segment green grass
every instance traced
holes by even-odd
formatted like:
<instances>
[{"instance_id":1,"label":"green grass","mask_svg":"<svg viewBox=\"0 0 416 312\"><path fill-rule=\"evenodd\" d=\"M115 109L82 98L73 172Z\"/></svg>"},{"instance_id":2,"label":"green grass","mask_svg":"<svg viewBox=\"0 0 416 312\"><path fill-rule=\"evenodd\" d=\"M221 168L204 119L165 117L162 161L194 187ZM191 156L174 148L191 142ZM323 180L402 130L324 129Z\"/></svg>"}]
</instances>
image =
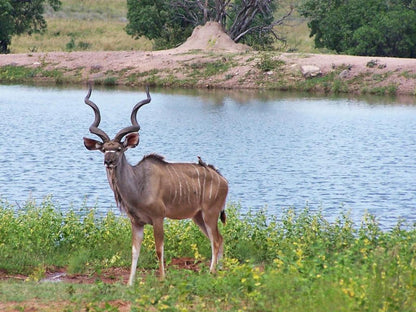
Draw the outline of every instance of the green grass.
<instances>
[{"instance_id":1,"label":"green grass","mask_svg":"<svg viewBox=\"0 0 416 312\"><path fill-rule=\"evenodd\" d=\"M46 69L46 66L40 62L38 62L42 60L32 60L39 63L39 67L31 67L8 65L0 67L0 83L28 83L33 82L34 78L38 81L44 81L53 82L56 84L61 84L65 82L69 83L74 82L80 79L80 74L76 68L75 72L70 75L65 75L67 70L59 69Z\"/></svg>"},{"instance_id":2,"label":"green grass","mask_svg":"<svg viewBox=\"0 0 416 312\"><path fill-rule=\"evenodd\" d=\"M10 46L11 53L49 52L56 51L102 51L151 50L152 44L149 40L142 38L136 40L126 34L124 29L127 24L126 13L127 15L127 5L125 0L63 0L61 10L55 12L51 9L47 9L46 19L48 24L47 32L28 35L16 36L12 38L12 42Z\"/></svg>"},{"instance_id":3,"label":"green grass","mask_svg":"<svg viewBox=\"0 0 416 312\"><path fill-rule=\"evenodd\" d=\"M187 71L190 77L195 77L193 78L200 77L205 78L214 76L222 74L226 72L231 68L236 65L232 59L227 59L224 57L219 57L221 58L210 60L197 62L189 64L184 64Z\"/></svg>"},{"instance_id":4,"label":"green grass","mask_svg":"<svg viewBox=\"0 0 416 312\"><path fill-rule=\"evenodd\" d=\"M31 81L35 77L40 77L55 81L57 83L61 83L64 76L64 72L56 69L50 70L45 70L42 66L33 68L21 66L16 66L9 65L0 67L0 82L13 83L27 82Z\"/></svg>"},{"instance_id":5,"label":"green grass","mask_svg":"<svg viewBox=\"0 0 416 312\"><path fill-rule=\"evenodd\" d=\"M263 72L267 72L275 70L277 70L282 66L284 66L285 62L281 60L273 58L273 53L265 53L261 54L260 59L257 64L257 67Z\"/></svg>"},{"instance_id":6,"label":"green grass","mask_svg":"<svg viewBox=\"0 0 416 312\"><path fill-rule=\"evenodd\" d=\"M109 267L128 267L130 263L130 229L128 219L110 213L99 217L94 209L84 209L62 213L49 199L39 205L29 201L21 210L4 202L0 203L0 270L12 274L20 273L29 277L27 282L0 281L0 302L16 302L22 306L33 301L47 303L62 300L62 308L73 311L89 307L89 311L117 310L116 303L121 301L130 304L133 311L157 310L180 311L245 311L414 311L416 307L416 227L403 227L399 222L393 230L382 231L373 216L367 214L360 224L353 224L348 215L342 215L333 223L328 222L319 212L313 213L307 208L300 212L290 209L285 210L282 220L266 217L266 210L242 215L239 206L230 204L227 208L227 225L221 228L225 241L225 258L222 270L215 275L208 274L208 266L202 265L200 273L169 267L166 281L160 282L154 273L157 266L151 227L146 227L139 267L147 272L139 277L135 286L129 289L118 282L109 285L98 280L94 285L80 285L61 283L36 283L49 267L64 267L70 272L97 272ZM165 221L165 251L167 264L175 257L190 257L208 264L210 256L209 242L190 221Z\"/></svg>"}]
</instances>

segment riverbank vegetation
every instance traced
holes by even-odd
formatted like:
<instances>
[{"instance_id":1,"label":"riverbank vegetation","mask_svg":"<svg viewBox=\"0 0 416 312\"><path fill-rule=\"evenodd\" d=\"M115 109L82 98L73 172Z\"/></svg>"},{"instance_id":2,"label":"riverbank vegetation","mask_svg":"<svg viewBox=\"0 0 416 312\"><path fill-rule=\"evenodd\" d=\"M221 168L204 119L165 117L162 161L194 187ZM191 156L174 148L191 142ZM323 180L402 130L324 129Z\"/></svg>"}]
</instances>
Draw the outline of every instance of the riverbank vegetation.
<instances>
[{"instance_id":1,"label":"riverbank vegetation","mask_svg":"<svg viewBox=\"0 0 416 312\"><path fill-rule=\"evenodd\" d=\"M128 288L115 274L111 283L99 277L109 268L128 268L130 264L130 227L127 217L110 212L103 216L97 214L97 209L85 209L62 212L50 199L40 204L29 201L22 207L15 207L3 201L0 208L0 308L21 308L34 305L53 310L124 311L245 311L411 311L416 309L416 227L399 224L391 230L381 230L373 216L367 214L360 224L354 224L348 215L341 215L333 222L329 222L318 212L312 212L307 208L299 212L294 209L287 209L280 220L267 216L267 210L243 214L238 204L227 205L227 224L220 229L225 239L225 257L222 269L215 275L209 275L210 246L208 241L190 221L165 221L167 279L160 282L156 276L157 264L151 227L147 227L139 263L140 274L134 287ZM97 276L94 284L78 284L65 281L54 283L43 280L52 271L65 271L68 276L80 274ZM190 258L195 269L176 268L173 264L178 257Z\"/></svg>"}]
</instances>

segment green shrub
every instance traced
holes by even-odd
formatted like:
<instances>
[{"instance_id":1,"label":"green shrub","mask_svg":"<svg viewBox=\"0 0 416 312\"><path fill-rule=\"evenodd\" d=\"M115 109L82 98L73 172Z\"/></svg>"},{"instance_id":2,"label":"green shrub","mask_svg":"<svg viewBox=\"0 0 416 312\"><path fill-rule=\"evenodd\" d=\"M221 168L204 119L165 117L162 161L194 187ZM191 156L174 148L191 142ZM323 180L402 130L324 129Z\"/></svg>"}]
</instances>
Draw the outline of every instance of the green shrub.
<instances>
[{"instance_id":1,"label":"green shrub","mask_svg":"<svg viewBox=\"0 0 416 312\"><path fill-rule=\"evenodd\" d=\"M280 67L285 64L285 62L281 60L275 60L271 55L267 53L263 53L261 56L259 62L258 60L257 66L261 71L266 72L278 69Z\"/></svg>"}]
</instances>

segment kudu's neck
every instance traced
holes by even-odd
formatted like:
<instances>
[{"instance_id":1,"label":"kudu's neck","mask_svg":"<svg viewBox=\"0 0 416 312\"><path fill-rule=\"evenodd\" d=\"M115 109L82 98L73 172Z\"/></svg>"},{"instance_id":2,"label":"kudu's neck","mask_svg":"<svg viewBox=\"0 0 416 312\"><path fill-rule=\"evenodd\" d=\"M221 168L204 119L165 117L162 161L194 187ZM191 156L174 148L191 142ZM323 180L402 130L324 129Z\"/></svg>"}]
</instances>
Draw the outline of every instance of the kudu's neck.
<instances>
[{"instance_id":1,"label":"kudu's neck","mask_svg":"<svg viewBox=\"0 0 416 312\"><path fill-rule=\"evenodd\" d=\"M123 210L127 209L126 202L131 194L133 194L137 188L137 178L133 167L129 164L125 155L123 154L117 166L111 169L107 169L107 176L110 186L113 190L116 202L118 207Z\"/></svg>"},{"instance_id":2,"label":"kudu's neck","mask_svg":"<svg viewBox=\"0 0 416 312\"><path fill-rule=\"evenodd\" d=\"M111 170L106 169L109 174L114 178L117 185L121 187L126 184L128 185L133 183L130 183L136 180L136 174L133 166L129 164L129 163L125 155L123 154L116 167Z\"/></svg>"}]
</instances>

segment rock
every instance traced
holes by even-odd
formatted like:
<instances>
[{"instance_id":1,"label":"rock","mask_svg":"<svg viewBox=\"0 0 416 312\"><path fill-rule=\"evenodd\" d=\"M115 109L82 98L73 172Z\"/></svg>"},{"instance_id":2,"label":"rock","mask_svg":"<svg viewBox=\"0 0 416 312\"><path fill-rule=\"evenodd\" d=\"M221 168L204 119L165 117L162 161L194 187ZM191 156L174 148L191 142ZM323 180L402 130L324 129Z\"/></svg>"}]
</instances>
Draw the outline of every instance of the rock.
<instances>
[{"instance_id":1,"label":"rock","mask_svg":"<svg viewBox=\"0 0 416 312\"><path fill-rule=\"evenodd\" d=\"M370 68L373 68L377 66L378 69L383 69L387 67L387 64L382 64L377 60L369 60L371 61L367 62L366 66Z\"/></svg>"},{"instance_id":2,"label":"rock","mask_svg":"<svg viewBox=\"0 0 416 312\"><path fill-rule=\"evenodd\" d=\"M372 68L378 65L379 64L378 60L369 60L371 61L367 62L366 67Z\"/></svg>"},{"instance_id":3,"label":"rock","mask_svg":"<svg viewBox=\"0 0 416 312\"><path fill-rule=\"evenodd\" d=\"M344 69L339 75L339 76L340 79L344 79L348 78L349 74L349 70L348 69Z\"/></svg>"},{"instance_id":4,"label":"rock","mask_svg":"<svg viewBox=\"0 0 416 312\"><path fill-rule=\"evenodd\" d=\"M321 69L317 66L313 65L302 65L300 68L303 76L306 78L310 78L317 77L322 75Z\"/></svg>"}]
</instances>

